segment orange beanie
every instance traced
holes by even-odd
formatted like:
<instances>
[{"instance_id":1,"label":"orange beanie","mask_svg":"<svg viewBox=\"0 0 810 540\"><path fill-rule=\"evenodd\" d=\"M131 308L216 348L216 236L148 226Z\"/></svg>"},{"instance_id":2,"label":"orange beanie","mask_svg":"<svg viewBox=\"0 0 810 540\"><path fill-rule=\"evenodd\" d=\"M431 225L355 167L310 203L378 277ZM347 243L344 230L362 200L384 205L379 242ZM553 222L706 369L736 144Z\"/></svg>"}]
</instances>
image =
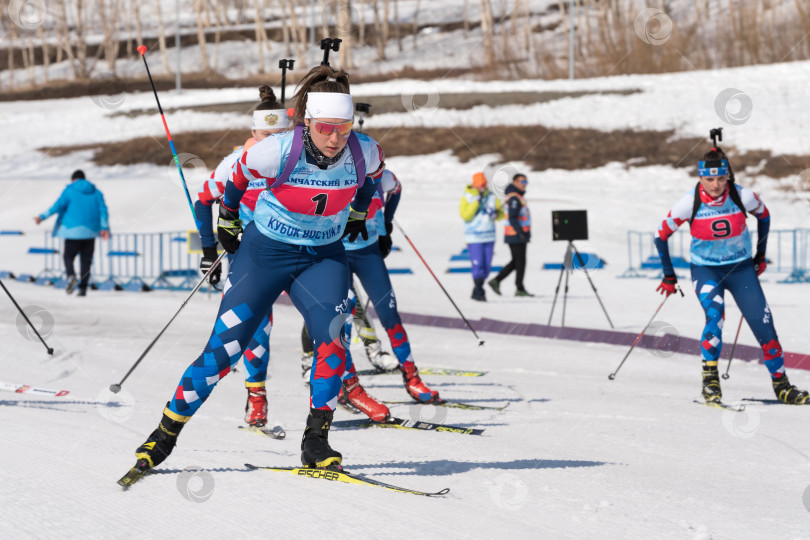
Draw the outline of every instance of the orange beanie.
<instances>
[{"instance_id":1,"label":"orange beanie","mask_svg":"<svg viewBox=\"0 0 810 540\"><path fill-rule=\"evenodd\" d=\"M480 187L484 187L488 184L485 176L482 172L478 172L473 175L472 186L477 188Z\"/></svg>"}]
</instances>

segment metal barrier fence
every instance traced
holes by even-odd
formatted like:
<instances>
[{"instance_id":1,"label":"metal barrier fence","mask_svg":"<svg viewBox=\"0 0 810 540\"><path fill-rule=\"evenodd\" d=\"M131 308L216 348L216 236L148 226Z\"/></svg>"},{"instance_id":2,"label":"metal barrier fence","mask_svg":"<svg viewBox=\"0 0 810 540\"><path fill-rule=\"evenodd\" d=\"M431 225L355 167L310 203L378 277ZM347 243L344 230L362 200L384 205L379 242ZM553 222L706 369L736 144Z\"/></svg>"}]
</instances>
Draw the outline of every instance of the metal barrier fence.
<instances>
[{"instance_id":1,"label":"metal barrier fence","mask_svg":"<svg viewBox=\"0 0 810 540\"><path fill-rule=\"evenodd\" d=\"M810 228L769 230L767 254L769 263L767 271L789 274L779 282L787 283L810 282L810 266L808 266L808 251L810 247ZM628 267L620 277L648 277L643 271L653 271L660 275L661 269L658 254L653 242L656 233L649 231L640 231L628 230L627 235L628 257ZM670 238L669 247L675 268L689 268L689 247L691 243L691 234L686 230L680 229ZM751 230L752 245L756 245L757 233Z\"/></svg>"},{"instance_id":2,"label":"metal barrier fence","mask_svg":"<svg viewBox=\"0 0 810 540\"><path fill-rule=\"evenodd\" d=\"M154 289L191 290L202 277L199 267L201 255L197 246L188 247L189 237L197 235L197 231L177 231L175 232L113 234L107 241L97 238L91 271L91 285L103 290L109 289L143 291ZM63 260L64 240L53 236L47 231L44 237L44 248L30 248L28 253L44 255L45 268L36 277L37 282L50 282L60 286L65 279L65 273ZM78 257L75 264L78 273Z\"/></svg>"}]
</instances>

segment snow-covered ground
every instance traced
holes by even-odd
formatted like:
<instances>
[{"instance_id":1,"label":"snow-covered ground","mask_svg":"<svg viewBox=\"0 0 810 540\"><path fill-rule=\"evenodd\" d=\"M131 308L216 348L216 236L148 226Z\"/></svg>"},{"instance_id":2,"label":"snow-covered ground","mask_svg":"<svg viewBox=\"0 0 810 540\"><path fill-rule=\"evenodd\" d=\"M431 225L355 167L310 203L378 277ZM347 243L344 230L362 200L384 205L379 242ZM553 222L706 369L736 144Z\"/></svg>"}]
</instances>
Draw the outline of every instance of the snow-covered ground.
<instances>
[{"instance_id":1,"label":"snow-covered ground","mask_svg":"<svg viewBox=\"0 0 810 540\"><path fill-rule=\"evenodd\" d=\"M11 302L0 300L0 380L71 391L61 399L1 393L0 537L226 537L268 534L296 537L325 533L377 537L654 538L810 538L810 446L805 409L752 400L741 414L693 406L699 394L700 359L636 349L613 382L607 380L627 348L483 333L486 345L480 348L470 331L407 326L419 366L489 371L481 378L425 377L446 398L491 405L512 403L502 412L397 406L395 415L487 429L482 437L399 430L335 430L330 440L344 454L346 469L419 490L452 489L445 499L428 499L366 487L330 484L246 469L243 464L297 465L308 394L299 376L300 316L288 305L278 305L271 342L270 412L272 421L287 428L287 440L277 441L238 431L245 398L241 372L227 377L181 435L179 446L158 472L124 493L114 483L134 462L132 453L154 427L185 366L195 357L209 334L218 298L197 294L115 397L106 388L119 380L181 304L187 293L90 292L86 299L65 295L62 291L4 280L21 306L41 306L53 358L26 333ZM626 230L655 230L671 204L696 181L686 169L613 165L583 171L527 170L534 226L526 285L536 298L514 298L511 279L485 304L470 301L470 275L442 273L464 246L458 204L464 185L494 157L480 156L464 164L445 152L419 157L390 157L386 162L406 186L397 219L468 318L547 323L559 272L539 270L543 262L560 262L566 245L551 241L551 210L588 209L591 239L576 246L604 257L609 266L590 273L615 327L626 332L639 332L660 302L653 279L618 279L627 265ZM31 218L53 204L74 168L82 167L106 195L113 233L187 229L193 225L169 154L165 166L99 168L87 163L88 154L51 158L34 148L163 134L158 116L116 116L86 98L0 104L4 127L12 134L0 149L1 230L24 230L23 237L0 236L0 270L38 272L42 259L25 253L53 223L35 226ZM755 106L748 122L726 130L726 140L741 147L806 154L808 113L797 90L810 63L798 63L716 72L523 85L532 90L641 88L629 96L582 96L527 109L507 107L467 118L495 116L515 126L530 114L549 126L674 128L684 135L697 136L722 123L713 106L719 91L742 81ZM414 274L392 276L401 311L453 317L455 311L397 231L394 242L402 248L387 259L391 267L412 267ZM785 351L806 352L807 284L780 284L771 272L762 279ZM771 209L773 229L808 227L808 195L777 190L773 180L740 175L741 184L754 186ZM723 386L727 402L774 398L763 365L737 362ZM584 275L571 276L566 325L605 329L609 326ZM703 315L684 275L685 298L670 298L658 317L682 336L699 337ZM184 111L166 117L173 131L244 124L238 117ZM360 94L477 90L471 83L392 83L356 88ZM397 376L364 379L371 394L394 401L407 397ZM211 99L216 90L164 96L164 108ZM151 95L125 95L126 107L149 108ZM440 107L429 116L460 127L467 124ZM810 388L810 372L792 369L789 376L799 387ZM388 125L409 122L408 118L378 115L368 121ZM251 91L222 91L222 100L251 99ZM729 300L727 341L740 316ZM508 250L498 242L495 265L508 261ZM514 83L488 83L488 90L515 90ZM756 345L745 327L739 342ZM354 355L366 367L361 348Z\"/></svg>"}]
</instances>

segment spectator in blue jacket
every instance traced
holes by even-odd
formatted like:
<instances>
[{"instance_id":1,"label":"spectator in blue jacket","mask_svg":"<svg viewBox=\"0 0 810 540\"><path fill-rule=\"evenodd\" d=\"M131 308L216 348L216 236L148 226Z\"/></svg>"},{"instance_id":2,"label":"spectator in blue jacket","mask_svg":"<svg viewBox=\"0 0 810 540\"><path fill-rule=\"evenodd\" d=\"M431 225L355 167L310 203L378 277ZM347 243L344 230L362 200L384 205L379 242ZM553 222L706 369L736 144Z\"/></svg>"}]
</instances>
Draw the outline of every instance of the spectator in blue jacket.
<instances>
[{"instance_id":1,"label":"spectator in blue jacket","mask_svg":"<svg viewBox=\"0 0 810 540\"><path fill-rule=\"evenodd\" d=\"M79 286L78 296L85 296L88 285L96 237L101 236L104 240L109 239L108 213L103 194L91 183L86 179L83 171L77 169L72 175L70 184L64 189L59 198L50 209L33 218L37 225L53 214L58 214L53 235L65 239L63 257L68 280L66 291L70 295ZM74 261L78 253L80 257L80 275L78 280L74 268Z\"/></svg>"}]
</instances>

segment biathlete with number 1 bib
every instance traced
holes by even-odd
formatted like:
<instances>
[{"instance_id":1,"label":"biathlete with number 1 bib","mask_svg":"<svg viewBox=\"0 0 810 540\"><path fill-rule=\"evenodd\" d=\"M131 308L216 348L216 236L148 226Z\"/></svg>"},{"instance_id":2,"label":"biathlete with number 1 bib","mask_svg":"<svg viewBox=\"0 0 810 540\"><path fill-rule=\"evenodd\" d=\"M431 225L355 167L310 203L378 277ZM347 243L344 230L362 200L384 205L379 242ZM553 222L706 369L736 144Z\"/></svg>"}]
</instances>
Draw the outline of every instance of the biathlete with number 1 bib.
<instances>
[{"instance_id":1,"label":"biathlete with number 1 bib","mask_svg":"<svg viewBox=\"0 0 810 540\"><path fill-rule=\"evenodd\" d=\"M315 355L310 388L310 409L301 445L301 464L312 467L339 467L343 456L329 445L328 434L346 365L341 333L348 306L348 265L341 237L368 237L364 218L384 167L384 153L374 139L352 131L353 106L347 73L323 65L312 69L300 82L295 104L295 130L273 135L252 146L236 163L220 204L218 234L222 247L235 256L224 286L224 292L214 328L204 350L185 371L172 398L165 409L158 427L136 451L136 469L148 469L161 463L173 451L178 434L244 352L268 310L285 289L304 320L314 342ZM253 221L243 231L238 206L251 181L275 179L257 200Z\"/></svg>"}]
</instances>

